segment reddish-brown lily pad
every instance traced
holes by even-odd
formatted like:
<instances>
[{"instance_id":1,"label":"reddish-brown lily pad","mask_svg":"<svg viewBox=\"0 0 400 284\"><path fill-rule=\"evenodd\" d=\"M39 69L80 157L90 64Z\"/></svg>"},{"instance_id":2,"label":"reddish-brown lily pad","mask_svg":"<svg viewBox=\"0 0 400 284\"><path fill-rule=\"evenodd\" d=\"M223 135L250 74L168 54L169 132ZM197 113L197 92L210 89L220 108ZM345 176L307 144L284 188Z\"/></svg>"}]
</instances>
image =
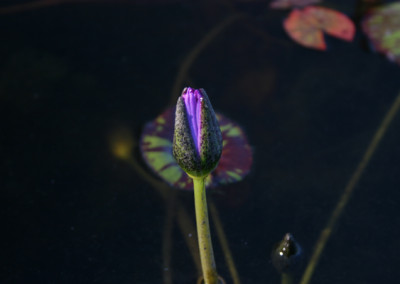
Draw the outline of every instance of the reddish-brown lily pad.
<instances>
[{"instance_id":1,"label":"reddish-brown lily pad","mask_svg":"<svg viewBox=\"0 0 400 284\"><path fill-rule=\"evenodd\" d=\"M323 33L327 34L346 41L352 41L355 33L355 27L352 21L344 14L334 10L322 7L312 6L308 6L302 10L298 9L294 9L289 15L287 19L284 22L284 28L291 38L298 43L306 47L321 50L326 50L326 45Z\"/></svg>"},{"instance_id":2,"label":"reddish-brown lily pad","mask_svg":"<svg viewBox=\"0 0 400 284\"><path fill-rule=\"evenodd\" d=\"M320 0L275 0L270 3L270 8L275 9L288 9L292 8L308 6L309 5L319 3L322 1Z\"/></svg>"},{"instance_id":3,"label":"reddish-brown lily pad","mask_svg":"<svg viewBox=\"0 0 400 284\"><path fill-rule=\"evenodd\" d=\"M145 125L140 141L140 148L144 160L151 169L162 179L175 188L185 189L189 190L193 188L192 181L176 162L172 154L172 143L174 127L175 109L170 107L154 120ZM223 137L223 148L221 158L217 167L207 178L207 186L214 187L221 184L225 184L239 181L250 172L252 161L252 152L245 134L241 128L236 123L222 115L217 113L217 117Z\"/></svg>"},{"instance_id":4,"label":"reddish-brown lily pad","mask_svg":"<svg viewBox=\"0 0 400 284\"><path fill-rule=\"evenodd\" d=\"M396 2L394 3L388 4L374 9L365 17L362 23L362 28L370 40L373 47L379 52L385 54L388 59L400 65L400 2Z\"/></svg>"}]
</instances>

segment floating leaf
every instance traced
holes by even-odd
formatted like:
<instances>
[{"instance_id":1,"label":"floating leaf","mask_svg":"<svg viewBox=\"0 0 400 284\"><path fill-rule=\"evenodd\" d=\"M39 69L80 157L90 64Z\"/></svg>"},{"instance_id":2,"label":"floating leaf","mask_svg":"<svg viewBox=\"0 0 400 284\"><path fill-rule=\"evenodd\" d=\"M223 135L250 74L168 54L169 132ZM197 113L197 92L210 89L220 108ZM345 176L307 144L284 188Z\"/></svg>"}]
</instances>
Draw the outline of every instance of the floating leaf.
<instances>
[{"instance_id":1,"label":"floating leaf","mask_svg":"<svg viewBox=\"0 0 400 284\"><path fill-rule=\"evenodd\" d=\"M365 18L362 23L362 28L369 38L374 48L378 51L386 55L388 59L397 63L400 64L400 5L399 1L394 3L388 4L372 10Z\"/></svg>"},{"instance_id":2,"label":"floating leaf","mask_svg":"<svg viewBox=\"0 0 400 284\"><path fill-rule=\"evenodd\" d=\"M286 9L298 7L302 7L313 4L319 3L322 1L320 0L275 0L270 3L270 8L275 9Z\"/></svg>"},{"instance_id":3,"label":"floating leaf","mask_svg":"<svg viewBox=\"0 0 400 284\"><path fill-rule=\"evenodd\" d=\"M154 120L146 124L141 137L140 146L143 158L148 165L155 173L169 184L174 187L188 190L193 188L192 181L178 165L172 155L172 144L174 125L175 108L169 108ZM235 123L224 116L217 113L217 118L221 129L223 140L223 148L221 158L217 167L211 174L206 181L208 186L214 186L240 181L243 177L249 173L252 162L252 153L246 137L242 129Z\"/></svg>"},{"instance_id":4,"label":"floating leaf","mask_svg":"<svg viewBox=\"0 0 400 284\"><path fill-rule=\"evenodd\" d=\"M335 37L348 41L353 39L355 32L355 27L352 21L345 15L334 10L322 7L308 6L302 10L296 9L292 11L284 22L284 28L292 39L303 46L320 50L326 50L326 44L323 36L323 32Z\"/></svg>"}]
</instances>

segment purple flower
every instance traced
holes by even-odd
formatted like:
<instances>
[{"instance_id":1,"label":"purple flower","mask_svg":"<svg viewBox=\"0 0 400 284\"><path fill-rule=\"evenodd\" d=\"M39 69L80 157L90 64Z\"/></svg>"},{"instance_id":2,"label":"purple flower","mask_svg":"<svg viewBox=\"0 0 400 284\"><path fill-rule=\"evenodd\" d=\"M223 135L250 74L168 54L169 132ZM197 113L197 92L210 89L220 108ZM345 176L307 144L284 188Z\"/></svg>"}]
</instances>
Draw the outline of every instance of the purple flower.
<instances>
[{"instance_id":1,"label":"purple flower","mask_svg":"<svg viewBox=\"0 0 400 284\"><path fill-rule=\"evenodd\" d=\"M201 125L201 106L203 98L202 94L198 90L188 87L183 90L182 96L186 109L187 116L191 132L195 145L198 154L200 155L200 139L201 133L200 135Z\"/></svg>"},{"instance_id":2,"label":"purple flower","mask_svg":"<svg viewBox=\"0 0 400 284\"><path fill-rule=\"evenodd\" d=\"M206 176L217 166L222 150L222 137L218 122L211 104L206 93L203 89L196 90L189 87L183 90L182 95L178 98L175 117L175 125L173 147L173 154L180 167L188 174L193 177L202 177Z\"/></svg>"}]
</instances>

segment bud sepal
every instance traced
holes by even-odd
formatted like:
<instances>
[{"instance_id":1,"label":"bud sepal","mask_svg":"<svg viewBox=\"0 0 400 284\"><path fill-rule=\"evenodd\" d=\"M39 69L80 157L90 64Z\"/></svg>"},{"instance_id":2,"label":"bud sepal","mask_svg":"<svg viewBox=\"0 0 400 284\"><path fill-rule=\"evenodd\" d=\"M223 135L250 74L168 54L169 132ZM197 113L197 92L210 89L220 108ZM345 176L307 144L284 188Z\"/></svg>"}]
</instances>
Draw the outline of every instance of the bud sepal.
<instances>
[{"instance_id":1,"label":"bud sepal","mask_svg":"<svg viewBox=\"0 0 400 284\"><path fill-rule=\"evenodd\" d=\"M222 152L222 134L214 111L207 95L204 89L195 90L189 87L183 90L182 95L178 98L175 117L175 127L173 141L173 155L181 168L191 177L204 177L214 170L218 163Z\"/></svg>"}]
</instances>

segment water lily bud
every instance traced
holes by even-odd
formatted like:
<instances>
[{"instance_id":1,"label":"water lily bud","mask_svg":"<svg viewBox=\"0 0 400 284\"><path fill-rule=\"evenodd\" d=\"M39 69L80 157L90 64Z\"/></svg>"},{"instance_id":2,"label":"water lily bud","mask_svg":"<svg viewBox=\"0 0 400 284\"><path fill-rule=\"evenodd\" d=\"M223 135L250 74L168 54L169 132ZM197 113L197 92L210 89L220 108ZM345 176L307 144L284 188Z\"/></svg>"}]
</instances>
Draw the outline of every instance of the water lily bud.
<instances>
[{"instance_id":1,"label":"water lily bud","mask_svg":"<svg viewBox=\"0 0 400 284\"><path fill-rule=\"evenodd\" d=\"M297 243L292 234L286 233L284 237L279 243L275 245L271 255L273 266L281 273L285 273L293 269L295 265L299 262L302 252L300 245Z\"/></svg>"},{"instance_id":2,"label":"water lily bud","mask_svg":"<svg viewBox=\"0 0 400 284\"><path fill-rule=\"evenodd\" d=\"M202 89L197 90L189 87L183 90L182 95L178 98L175 117L175 125L173 143L173 155L180 166L187 174L193 177L205 177L216 167L220 158L222 151L222 136L217 119L206 92Z\"/></svg>"}]
</instances>

